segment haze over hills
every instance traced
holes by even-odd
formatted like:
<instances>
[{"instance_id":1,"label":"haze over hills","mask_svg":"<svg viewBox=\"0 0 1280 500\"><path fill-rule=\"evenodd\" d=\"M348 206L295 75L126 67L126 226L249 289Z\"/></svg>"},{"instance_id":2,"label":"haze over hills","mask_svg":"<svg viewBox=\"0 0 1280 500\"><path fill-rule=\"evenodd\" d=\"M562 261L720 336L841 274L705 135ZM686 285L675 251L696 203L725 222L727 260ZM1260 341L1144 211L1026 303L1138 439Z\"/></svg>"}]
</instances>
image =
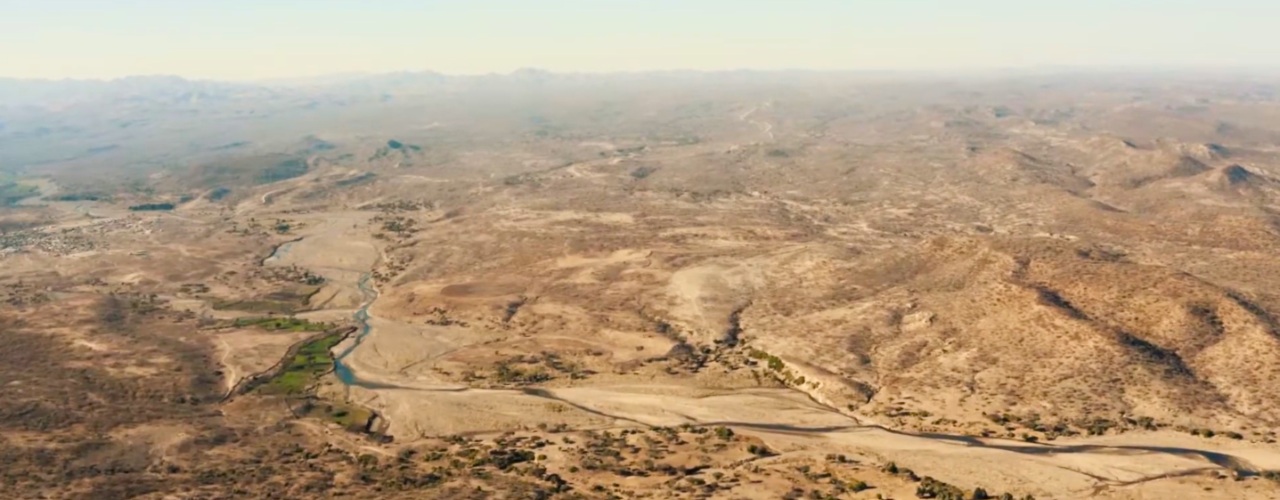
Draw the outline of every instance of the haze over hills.
<instances>
[{"instance_id":1,"label":"haze over hills","mask_svg":"<svg viewBox=\"0 0 1280 500\"><path fill-rule=\"evenodd\" d=\"M0 328L8 343L0 384L14 389L0 407L4 481L19 498L762 498L983 498L1009 492L1009 498L1274 498L1279 494L1280 318L1280 81L1263 74L1091 73L945 76L806 72L560 74L524 69L509 75L357 75L303 82L225 83L148 76L105 82L0 81Z\"/></svg>"}]
</instances>

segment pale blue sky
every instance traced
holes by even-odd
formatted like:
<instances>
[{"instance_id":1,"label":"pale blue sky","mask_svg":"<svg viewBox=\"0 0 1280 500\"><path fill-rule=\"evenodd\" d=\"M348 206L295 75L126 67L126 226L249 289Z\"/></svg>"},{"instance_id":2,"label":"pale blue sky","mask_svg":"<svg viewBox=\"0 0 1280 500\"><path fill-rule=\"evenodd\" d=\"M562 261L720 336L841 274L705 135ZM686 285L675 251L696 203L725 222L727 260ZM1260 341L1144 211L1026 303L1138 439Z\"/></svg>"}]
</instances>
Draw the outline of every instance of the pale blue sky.
<instances>
[{"instance_id":1,"label":"pale blue sky","mask_svg":"<svg viewBox=\"0 0 1280 500\"><path fill-rule=\"evenodd\" d=\"M591 71L683 69L815 69L892 70L1012 68L1052 66L1109 67L1280 67L1280 0L641 0L465 0L0 0L0 77L103 78L137 74L174 74L191 78L262 79L353 72L432 70L448 73L507 72L524 66L559 71Z\"/></svg>"}]
</instances>

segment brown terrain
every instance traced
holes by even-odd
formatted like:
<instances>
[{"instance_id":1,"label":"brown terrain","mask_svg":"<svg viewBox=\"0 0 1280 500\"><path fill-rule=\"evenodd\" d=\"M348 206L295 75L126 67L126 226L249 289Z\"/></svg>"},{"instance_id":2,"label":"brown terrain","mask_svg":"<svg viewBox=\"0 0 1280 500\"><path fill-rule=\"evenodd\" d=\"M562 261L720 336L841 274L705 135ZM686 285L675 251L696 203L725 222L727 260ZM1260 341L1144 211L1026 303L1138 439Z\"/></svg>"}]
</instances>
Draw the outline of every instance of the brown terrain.
<instances>
[{"instance_id":1,"label":"brown terrain","mask_svg":"<svg viewBox=\"0 0 1280 500\"><path fill-rule=\"evenodd\" d=\"M511 76L388 80L382 99L347 89L235 89L209 105L166 99L78 103L79 108L0 108L10 118L0 133L0 181L8 206L0 211L0 451L0 490L5 498L89 499L369 498L698 499L1280 499L1280 147L1280 82L1259 77L1087 75L923 79L820 74L566 76L523 71ZM104 127L104 117L145 127L132 133ZM89 154L52 153L96 143Z\"/></svg>"}]
</instances>

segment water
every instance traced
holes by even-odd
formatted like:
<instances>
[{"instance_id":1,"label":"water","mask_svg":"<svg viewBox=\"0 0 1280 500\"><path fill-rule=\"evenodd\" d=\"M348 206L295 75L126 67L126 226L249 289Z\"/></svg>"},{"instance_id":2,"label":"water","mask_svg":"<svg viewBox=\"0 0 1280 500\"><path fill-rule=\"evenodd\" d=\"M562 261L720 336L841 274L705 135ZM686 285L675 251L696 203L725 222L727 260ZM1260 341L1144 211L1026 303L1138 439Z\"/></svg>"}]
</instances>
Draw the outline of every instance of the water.
<instances>
[{"instance_id":1,"label":"water","mask_svg":"<svg viewBox=\"0 0 1280 500\"><path fill-rule=\"evenodd\" d=\"M334 367L336 376L344 385L371 388L380 388L381 384L371 383L360 381L348 366L341 361L351 354L371 331L368 310L378 296L377 292L368 286L368 282L371 277L370 273L364 273L358 283L358 286L366 300L353 316L353 320L358 324L359 328L353 343L334 358Z\"/></svg>"},{"instance_id":2,"label":"water","mask_svg":"<svg viewBox=\"0 0 1280 500\"><path fill-rule=\"evenodd\" d=\"M334 371L339 380L346 386L356 386L370 388L380 388L385 386L375 383L361 381L347 365L341 361L354 351L371 331L368 310L379 295L369 284L371 273L363 273L358 283L358 287L365 299L360 308L355 312L353 319L359 329L352 344L334 357ZM289 253L295 244L303 240L300 239L283 243L276 248L269 257L263 260L263 264L268 264L278 261Z\"/></svg>"}]
</instances>

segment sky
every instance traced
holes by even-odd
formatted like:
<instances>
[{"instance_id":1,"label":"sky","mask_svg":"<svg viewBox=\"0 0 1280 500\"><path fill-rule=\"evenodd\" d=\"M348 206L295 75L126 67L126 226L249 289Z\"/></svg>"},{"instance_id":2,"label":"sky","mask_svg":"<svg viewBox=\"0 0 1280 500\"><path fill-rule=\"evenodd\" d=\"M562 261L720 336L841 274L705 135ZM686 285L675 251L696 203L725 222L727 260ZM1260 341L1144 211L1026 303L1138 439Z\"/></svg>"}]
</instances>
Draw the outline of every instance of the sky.
<instances>
[{"instance_id":1,"label":"sky","mask_svg":"<svg viewBox=\"0 0 1280 500\"><path fill-rule=\"evenodd\" d=\"M348 73L432 70L452 74L506 73L525 66L563 72L759 69L864 70L970 70L1057 67L1106 68L1280 68L1280 0L507 0L0 0L0 77L39 78L101 78L162 74L218 80L260 80Z\"/></svg>"}]
</instances>

